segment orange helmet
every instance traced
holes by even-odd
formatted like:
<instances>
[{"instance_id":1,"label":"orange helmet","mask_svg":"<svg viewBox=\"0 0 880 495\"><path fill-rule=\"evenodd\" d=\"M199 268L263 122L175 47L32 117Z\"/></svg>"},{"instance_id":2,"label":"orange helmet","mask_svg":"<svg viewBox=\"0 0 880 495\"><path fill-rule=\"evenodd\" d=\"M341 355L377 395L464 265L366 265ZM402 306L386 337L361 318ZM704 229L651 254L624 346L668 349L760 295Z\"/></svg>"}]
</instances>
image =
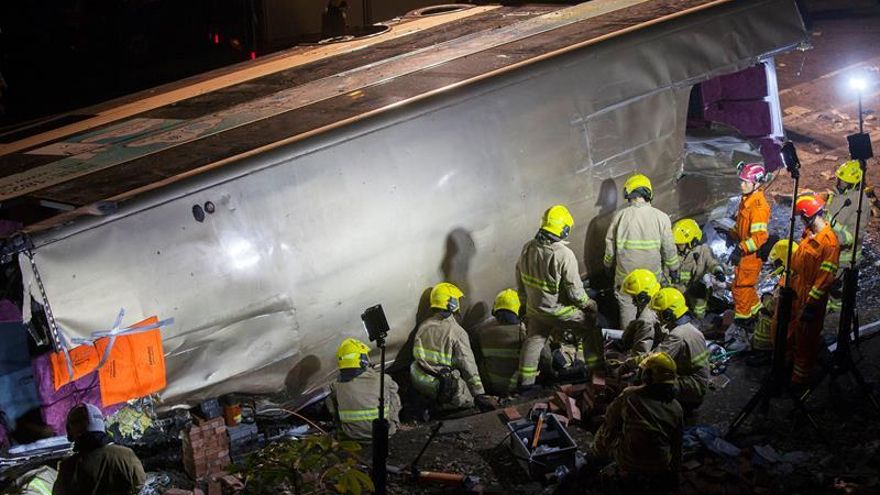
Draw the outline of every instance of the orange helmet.
<instances>
[{"instance_id":1,"label":"orange helmet","mask_svg":"<svg viewBox=\"0 0 880 495\"><path fill-rule=\"evenodd\" d=\"M824 210L825 203L820 196L810 194L806 194L798 197L795 207L796 212L800 215L807 218L812 218Z\"/></svg>"}]
</instances>

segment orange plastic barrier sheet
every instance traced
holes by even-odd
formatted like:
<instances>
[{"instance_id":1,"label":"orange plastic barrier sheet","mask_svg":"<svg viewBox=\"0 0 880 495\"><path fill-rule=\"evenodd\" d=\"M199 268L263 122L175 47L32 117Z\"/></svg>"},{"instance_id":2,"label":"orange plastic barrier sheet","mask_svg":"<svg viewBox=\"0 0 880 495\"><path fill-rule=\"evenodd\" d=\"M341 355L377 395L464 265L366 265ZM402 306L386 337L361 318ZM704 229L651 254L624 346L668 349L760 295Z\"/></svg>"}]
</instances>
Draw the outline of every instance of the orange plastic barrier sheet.
<instances>
[{"instance_id":1,"label":"orange plastic barrier sheet","mask_svg":"<svg viewBox=\"0 0 880 495\"><path fill-rule=\"evenodd\" d=\"M50 357L53 369L53 378L55 389L97 370L103 407L150 395L166 387L166 372L160 327L145 331L101 338L95 341L94 345L84 344L68 351L74 375L70 376L66 358L63 352L54 352ZM152 326L159 323L158 318L154 316L133 325L130 329ZM110 350L105 363L98 369L101 358L109 346Z\"/></svg>"}]
</instances>

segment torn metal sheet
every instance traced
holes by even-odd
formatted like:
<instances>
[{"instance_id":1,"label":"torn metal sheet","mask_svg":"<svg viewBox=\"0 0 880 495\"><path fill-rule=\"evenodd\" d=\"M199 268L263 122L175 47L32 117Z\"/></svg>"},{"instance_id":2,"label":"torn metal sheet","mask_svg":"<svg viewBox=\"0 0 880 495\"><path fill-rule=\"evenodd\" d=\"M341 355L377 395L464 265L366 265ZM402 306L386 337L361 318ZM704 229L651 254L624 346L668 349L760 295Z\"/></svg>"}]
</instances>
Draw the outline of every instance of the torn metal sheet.
<instances>
[{"instance_id":1,"label":"torn metal sheet","mask_svg":"<svg viewBox=\"0 0 880 495\"><path fill-rule=\"evenodd\" d=\"M602 255L591 247L605 236L601 225L624 200L618 192L629 173L639 171L653 178L657 206L674 216L704 212L735 192L730 182L719 181L712 195L695 193L690 179L721 170L699 160L684 161L685 125L689 92L694 82L745 68L804 39L804 29L792 0L739 1L731 8L678 18L448 91L244 159L132 199L107 217L84 219L34 236L34 258L62 334L81 337L109 327L122 307L133 321L151 315L174 318L176 325L163 330L169 386L162 394L166 402L195 401L235 391L266 392L284 388L293 395L307 394L326 383L335 371L334 348L345 337L365 338L359 316L364 308L382 302L390 322L389 357L395 356L415 326L424 290L445 279L459 285L466 293L466 319L480 320L499 289L514 285L514 264L523 243L533 235L543 211L552 204L566 203L576 219L570 245L590 268ZM29 261L20 259L25 285L39 302Z\"/></svg>"}]
</instances>

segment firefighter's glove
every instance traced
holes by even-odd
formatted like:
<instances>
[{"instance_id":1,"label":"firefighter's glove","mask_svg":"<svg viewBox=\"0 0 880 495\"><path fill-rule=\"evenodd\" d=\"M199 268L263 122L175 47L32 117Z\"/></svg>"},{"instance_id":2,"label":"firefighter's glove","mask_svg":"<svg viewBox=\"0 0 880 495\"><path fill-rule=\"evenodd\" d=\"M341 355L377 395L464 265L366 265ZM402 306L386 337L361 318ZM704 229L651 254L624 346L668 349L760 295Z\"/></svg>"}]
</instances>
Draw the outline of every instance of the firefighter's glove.
<instances>
[{"instance_id":1,"label":"firefighter's glove","mask_svg":"<svg viewBox=\"0 0 880 495\"><path fill-rule=\"evenodd\" d=\"M743 255L743 253L740 246L738 244L734 249L729 258L729 263L733 266L739 265Z\"/></svg>"},{"instance_id":2,"label":"firefighter's glove","mask_svg":"<svg viewBox=\"0 0 880 495\"><path fill-rule=\"evenodd\" d=\"M478 410L484 412L491 411L495 409L495 404L488 395L481 394L474 397L474 403Z\"/></svg>"},{"instance_id":3,"label":"firefighter's glove","mask_svg":"<svg viewBox=\"0 0 880 495\"><path fill-rule=\"evenodd\" d=\"M669 278L671 283L673 284L677 284L680 282L680 278L679 271L677 270L671 270L669 273Z\"/></svg>"},{"instance_id":4,"label":"firefighter's glove","mask_svg":"<svg viewBox=\"0 0 880 495\"><path fill-rule=\"evenodd\" d=\"M598 307L596 301L592 299L590 299L583 305L582 309L586 312L594 314L598 312Z\"/></svg>"},{"instance_id":5,"label":"firefighter's glove","mask_svg":"<svg viewBox=\"0 0 880 495\"><path fill-rule=\"evenodd\" d=\"M843 289L844 283L842 279L838 277L833 283L830 288L829 292L831 296L836 299L841 299L843 295Z\"/></svg>"},{"instance_id":6,"label":"firefighter's glove","mask_svg":"<svg viewBox=\"0 0 880 495\"><path fill-rule=\"evenodd\" d=\"M800 321L803 322L815 321L818 317L820 313L821 309L821 305L818 303L809 303L804 307L800 316Z\"/></svg>"},{"instance_id":7,"label":"firefighter's glove","mask_svg":"<svg viewBox=\"0 0 880 495\"><path fill-rule=\"evenodd\" d=\"M721 283L725 283L726 281L726 275L723 270L719 270L714 273L714 276L715 280Z\"/></svg>"},{"instance_id":8,"label":"firefighter's glove","mask_svg":"<svg viewBox=\"0 0 880 495\"><path fill-rule=\"evenodd\" d=\"M772 247L776 244L779 239L779 237L775 235L771 234L766 242L758 249L757 253L759 258L764 262L768 260Z\"/></svg>"}]
</instances>

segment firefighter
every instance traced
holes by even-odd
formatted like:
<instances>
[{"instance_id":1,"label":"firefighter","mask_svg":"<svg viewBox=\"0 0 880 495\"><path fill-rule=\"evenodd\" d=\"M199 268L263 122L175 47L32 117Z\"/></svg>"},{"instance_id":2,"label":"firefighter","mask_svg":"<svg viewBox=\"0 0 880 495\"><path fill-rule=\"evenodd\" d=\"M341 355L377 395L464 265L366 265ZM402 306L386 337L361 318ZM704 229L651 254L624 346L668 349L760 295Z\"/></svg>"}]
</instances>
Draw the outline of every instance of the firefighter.
<instances>
[{"instance_id":1,"label":"firefighter","mask_svg":"<svg viewBox=\"0 0 880 495\"><path fill-rule=\"evenodd\" d=\"M651 308L656 312L661 323L669 330L656 350L667 353L675 360L678 374L676 381L678 392L678 398L687 416L691 416L701 404L707 390L709 377L709 353L704 336L692 323L684 295L676 288L663 288L655 294L651 301Z\"/></svg>"},{"instance_id":2,"label":"firefighter","mask_svg":"<svg viewBox=\"0 0 880 495\"><path fill-rule=\"evenodd\" d=\"M683 409L675 398L676 392L676 362L667 353L659 352L644 358L639 366L643 385L627 387L608 407L605 413L604 422L597 431L592 448L592 456L599 460L614 460L617 464L617 477L620 490L626 494L657 494L668 493L676 487L682 458L683 422Z\"/></svg>"},{"instance_id":3,"label":"firefighter","mask_svg":"<svg viewBox=\"0 0 880 495\"><path fill-rule=\"evenodd\" d=\"M603 343L600 329L595 325L597 305L585 292L579 273L577 258L564 241L569 235L574 223L573 218L565 206L555 205L544 212L540 229L534 238L525 244L516 266L516 276L520 299L526 307L527 323L527 336L522 348L519 370L521 386L531 388L536 380L541 353L548 338L555 331L572 330L578 340L584 340L586 364L592 370L604 367Z\"/></svg>"},{"instance_id":4,"label":"firefighter","mask_svg":"<svg viewBox=\"0 0 880 495\"><path fill-rule=\"evenodd\" d=\"M621 292L628 295L636 309L635 319L625 328L621 339L622 350L626 353L635 355L649 352L658 344L660 340L656 334L655 325L657 321L656 315L649 307L652 298L661 288L653 272L645 269L636 269L629 273L624 280L621 287Z\"/></svg>"},{"instance_id":5,"label":"firefighter","mask_svg":"<svg viewBox=\"0 0 880 495\"><path fill-rule=\"evenodd\" d=\"M625 277L635 269L646 269L652 272L658 277L666 270L672 283L677 283L680 261L674 245L670 219L666 214L652 206L653 190L650 180L644 175L636 174L627 179L624 186L624 196L630 202L628 206L616 212L612 219L606 237L604 264L608 272L614 271L614 286L620 288ZM620 328L626 328L636 317L636 308L633 304L631 296L622 292L618 288L616 295L620 310Z\"/></svg>"},{"instance_id":6,"label":"firefighter","mask_svg":"<svg viewBox=\"0 0 880 495\"><path fill-rule=\"evenodd\" d=\"M864 238L864 231L868 219L867 214L870 207L870 203L865 193L859 191L863 173L861 165L857 160L850 160L839 166L836 172L837 181L834 191L829 193L825 209L829 212L831 226L837 237L840 248L840 270L851 266L853 244L855 240L855 233L860 195L862 200L863 209L859 224L858 237L861 243ZM840 311L841 307L840 297L833 293L829 300L828 311ZM861 244L856 250L856 263L861 259ZM836 278L841 279L842 273L838 273Z\"/></svg>"},{"instance_id":7,"label":"firefighter","mask_svg":"<svg viewBox=\"0 0 880 495\"><path fill-rule=\"evenodd\" d=\"M726 277L723 267L715 257L710 247L702 242L703 234L701 228L694 219L686 218L675 222L672 228L673 236L681 261L678 289L684 294L694 316L700 319L705 317L709 292L708 281L703 278L708 275L713 277L720 282L726 282Z\"/></svg>"},{"instance_id":8,"label":"firefighter","mask_svg":"<svg viewBox=\"0 0 880 495\"><path fill-rule=\"evenodd\" d=\"M66 426L68 439L74 443L74 455L60 462L56 480L52 491L53 495L87 495L138 494L147 479L142 464L132 450L126 447L114 444L106 432L105 422L101 410L92 404L80 404L69 410Z\"/></svg>"},{"instance_id":9,"label":"firefighter","mask_svg":"<svg viewBox=\"0 0 880 495\"><path fill-rule=\"evenodd\" d=\"M769 351L772 351L776 322L775 318L780 289L785 286L785 280L783 275L779 280L777 286L771 291L762 295L762 307L759 312L755 326L751 345L753 350L761 354L756 357L750 357L747 362L753 365L769 364ZM771 249L768 256L768 261L774 269L770 276L776 276L783 274L787 261L789 240L783 239L776 242ZM797 250L799 245L795 242L792 247L792 256Z\"/></svg>"},{"instance_id":10,"label":"firefighter","mask_svg":"<svg viewBox=\"0 0 880 495\"><path fill-rule=\"evenodd\" d=\"M476 406L482 410L490 408L467 333L455 319L454 314L460 310L460 299L464 296L459 288L450 283L443 282L433 286L430 295L430 304L433 314L418 326L413 343L413 362L410 368L410 374L414 387L419 393L429 398L439 410L461 409Z\"/></svg>"},{"instance_id":11,"label":"firefighter","mask_svg":"<svg viewBox=\"0 0 880 495\"><path fill-rule=\"evenodd\" d=\"M488 392L493 395L507 395L515 390L518 383L518 374L520 351L526 336L526 330L518 315L521 305L517 291L513 289L505 289L496 296L491 317L477 327L474 332L475 350L480 359L480 370Z\"/></svg>"},{"instance_id":12,"label":"firefighter","mask_svg":"<svg viewBox=\"0 0 880 495\"><path fill-rule=\"evenodd\" d=\"M796 294L796 301L792 310L792 319L789 326L788 341L794 352L794 365L791 382L796 386L804 386L810 377L819 347L830 289L834 282L839 266L840 249L837 238L829 223L824 217L825 204L820 197L808 194L800 196L794 208L806 227L797 250L792 256L791 269L798 275L791 282Z\"/></svg>"},{"instance_id":13,"label":"firefighter","mask_svg":"<svg viewBox=\"0 0 880 495\"><path fill-rule=\"evenodd\" d=\"M751 163L740 166L739 176L742 195L736 219L734 239L737 243L729 259L730 263L735 266L732 294L734 301L734 324L727 330L726 341L734 341L728 348L732 350L742 350L748 347L748 335L753 329L755 321L761 306L756 287L759 280L762 263L757 251L769 240L768 226L771 210L763 192L760 188L766 178L765 167L759 163Z\"/></svg>"},{"instance_id":14,"label":"firefighter","mask_svg":"<svg viewBox=\"0 0 880 495\"><path fill-rule=\"evenodd\" d=\"M371 366L369 358L369 347L358 339L346 338L338 348L336 354L339 375L338 380L330 385L330 394L325 401L344 437L359 441L371 441L373 420L378 418L378 409L380 382L380 372ZM398 386L392 378L386 375L384 393L384 414L389 426L389 434L394 435L399 425L399 414L401 403L398 393Z\"/></svg>"}]
</instances>

